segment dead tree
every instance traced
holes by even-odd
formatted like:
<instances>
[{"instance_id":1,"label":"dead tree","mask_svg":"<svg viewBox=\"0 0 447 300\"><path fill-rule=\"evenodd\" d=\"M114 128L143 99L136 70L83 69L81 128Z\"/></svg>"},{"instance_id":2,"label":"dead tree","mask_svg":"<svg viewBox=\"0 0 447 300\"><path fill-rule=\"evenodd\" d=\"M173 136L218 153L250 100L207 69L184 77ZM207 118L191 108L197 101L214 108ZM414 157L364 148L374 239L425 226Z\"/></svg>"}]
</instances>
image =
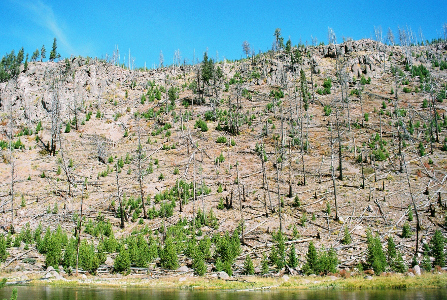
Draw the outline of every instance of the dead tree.
<instances>
[{"instance_id":1,"label":"dead tree","mask_svg":"<svg viewBox=\"0 0 447 300\"><path fill-rule=\"evenodd\" d=\"M339 157L339 175L338 179L342 181L343 180L342 161L342 148L340 131L339 118L338 113L338 109L336 109L336 122L338 139Z\"/></svg>"},{"instance_id":2,"label":"dead tree","mask_svg":"<svg viewBox=\"0 0 447 300\"><path fill-rule=\"evenodd\" d=\"M337 196L337 192L336 185L334 167L333 160L333 144L332 129L332 125L330 125L331 136L330 140L331 150L331 175L333 183L333 189L335 204L335 220L339 220L338 213Z\"/></svg>"},{"instance_id":3,"label":"dead tree","mask_svg":"<svg viewBox=\"0 0 447 300\"><path fill-rule=\"evenodd\" d=\"M117 197L119 202L120 210L120 228L123 229L124 229L125 225L124 221L125 217L124 209L120 193L120 189L118 171L118 161L115 165L116 177L117 193Z\"/></svg>"},{"instance_id":4,"label":"dead tree","mask_svg":"<svg viewBox=\"0 0 447 300\"><path fill-rule=\"evenodd\" d=\"M14 228L14 194L15 172L15 163L13 153L13 146L14 126L13 111L12 107L13 105L12 100L13 102L13 98L11 95L11 101L9 107L9 135L8 133L9 141L9 161L11 169L11 181L10 185L11 207L11 222L10 231L13 235L15 231Z\"/></svg>"},{"instance_id":5,"label":"dead tree","mask_svg":"<svg viewBox=\"0 0 447 300\"><path fill-rule=\"evenodd\" d=\"M145 206L144 194L143 187L143 181L144 173L142 169L142 163L143 157L141 139L141 134L140 121L139 117L137 117L138 129L138 139L137 158L138 178L140 192L141 202L142 200L143 215L144 219L147 219L147 214Z\"/></svg>"},{"instance_id":6,"label":"dead tree","mask_svg":"<svg viewBox=\"0 0 447 300\"><path fill-rule=\"evenodd\" d=\"M54 79L52 86L53 94L52 92L51 114L51 140L49 149L50 153L50 155L55 156L56 152L56 145L58 136L60 132L60 110L59 87L59 83L58 79Z\"/></svg>"},{"instance_id":7,"label":"dead tree","mask_svg":"<svg viewBox=\"0 0 447 300\"><path fill-rule=\"evenodd\" d=\"M408 186L412 203L416 218L416 244L415 255L417 255L419 247L419 235L420 227L419 216L415 200L414 199L409 178L408 170L404 155L402 152L401 156L404 163L407 181Z\"/></svg>"},{"instance_id":8,"label":"dead tree","mask_svg":"<svg viewBox=\"0 0 447 300\"><path fill-rule=\"evenodd\" d=\"M76 231L77 237L77 241L76 260L76 276L78 275L78 271L79 253L79 248L81 240L80 234L81 234L82 225L83 211L83 207L84 193L85 187L87 180L87 178L86 177L84 182L83 182L81 194L81 202L80 213L80 217Z\"/></svg>"},{"instance_id":9,"label":"dead tree","mask_svg":"<svg viewBox=\"0 0 447 300\"><path fill-rule=\"evenodd\" d=\"M74 180L72 176L69 168L66 162L62 145L62 138L59 134L59 151L61 154L61 159L64 172L67 178L68 188L68 195L71 196L73 195L71 187L74 186Z\"/></svg>"},{"instance_id":10,"label":"dead tree","mask_svg":"<svg viewBox=\"0 0 447 300\"><path fill-rule=\"evenodd\" d=\"M292 179L291 175L292 169L292 157L291 152L292 144L290 140L289 141L289 192L288 197L291 198L292 198L293 194L292 185Z\"/></svg>"}]
</instances>

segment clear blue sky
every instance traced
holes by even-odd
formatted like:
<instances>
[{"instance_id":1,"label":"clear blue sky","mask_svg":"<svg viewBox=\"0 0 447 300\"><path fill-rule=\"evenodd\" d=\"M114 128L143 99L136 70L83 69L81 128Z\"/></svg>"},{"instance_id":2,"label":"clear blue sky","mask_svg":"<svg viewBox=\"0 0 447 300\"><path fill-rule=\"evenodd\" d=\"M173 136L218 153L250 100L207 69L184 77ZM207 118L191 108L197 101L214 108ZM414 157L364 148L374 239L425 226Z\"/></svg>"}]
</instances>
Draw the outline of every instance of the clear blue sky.
<instances>
[{"instance_id":1,"label":"clear blue sky","mask_svg":"<svg viewBox=\"0 0 447 300\"><path fill-rule=\"evenodd\" d=\"M439 38L442 34L442 26L447 20L447 1L419 0L396 1L332 0L258 1L228 0L224 1L172 0L168 1L134 0L124 1L66 0L0 0L0 57L14 49L18 51L23 45L25 52L30 53L44 44L47 50L47 58L52 45L53 37L58 39L58 52L64 57L78 55L104 58L114 52L115 44L119 46L122 63L125 55L127 60L129 49L137 67L143 67L146 61L148 67L159 63L159 52L163 52L165 64L172 64L175 49L179 49L182 57L191 63L195 52L196 58L202 59L204 51L208 50L209 56L215 58L218 50L218 58L237 59L243 56L241 43L246 39L257 53L260 50L265 51L271 48L275 29L280 28L285 41L290 37L295 46L299 41L311 43L311 36L326 43L328 27L332 27L340 43L345 36L355 39L374 37L374 26L381 26L385 38L388 27L392 29L397 39L398 27L410 27L417 36L421 29L425 39Z\"/></svg>"}]
</instances>

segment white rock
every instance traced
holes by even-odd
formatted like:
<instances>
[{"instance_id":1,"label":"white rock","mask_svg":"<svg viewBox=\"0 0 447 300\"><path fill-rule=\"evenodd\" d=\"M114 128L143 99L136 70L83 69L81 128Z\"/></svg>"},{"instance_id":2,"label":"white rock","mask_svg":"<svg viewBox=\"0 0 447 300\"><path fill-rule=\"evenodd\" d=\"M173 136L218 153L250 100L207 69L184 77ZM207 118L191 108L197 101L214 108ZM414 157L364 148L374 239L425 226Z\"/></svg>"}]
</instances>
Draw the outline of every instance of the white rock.
<instances>
[{"instance_id":1,"label":"white rock","mask_svg":"<svg viewBox=\"0 0 447 300\"><path fill-rule=\"evenodd\" d=\"M421 270L419 266L420 265L415 265L413 269L414 269L414 273L416 276L420 276L421 274Z\"/></svg>"},{"instance_id":2,"label":"white rock","mask_svg":"<svg viewBox=\"0 0 447 300\"><path fill-rule=\"evenodd\" d=\"M284 281L288 281L289 280L289 276L287 275L285 275L282 277Z\"/></svg>"},{"instance_id":3,"label":"white rock","mask_svg":"<svg viewBox=\"0 0 447 300\"><path fill-rule=\"evenodd\" d=\"M221 279L226 280L230 278L230 277L226 272L222 271L218 273L218 278Z\"/></svg>"},{"instance_id":4,"label":"white rock","mask_svg":"<svg viewBox=\"0 0 447 300\"><path fill-rule=\"evenodd\" d=\"M51 266L50 266L45 270L48 272L55 271L55 269Z\"/></svg>"},{"instance_id":5,"label":"white rock","mask_svg":"<svg viewBox=\"0 0 447 300\"><path fill-rule=\"evenodd\" d=\"M180 272L188 272L191 270L186 266L182 266L178 268L177 271Z\"/></svg>"}]
</instances>

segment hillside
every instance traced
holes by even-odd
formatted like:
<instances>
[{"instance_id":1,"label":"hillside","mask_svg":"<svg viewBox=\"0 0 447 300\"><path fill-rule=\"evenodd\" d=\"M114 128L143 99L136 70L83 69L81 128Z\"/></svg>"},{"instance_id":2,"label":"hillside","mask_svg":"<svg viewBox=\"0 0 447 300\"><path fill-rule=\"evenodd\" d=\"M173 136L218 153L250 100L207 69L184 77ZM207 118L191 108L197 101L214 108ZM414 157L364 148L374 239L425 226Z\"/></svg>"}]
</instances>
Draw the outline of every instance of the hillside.
<instances>
[{"instance_id":1,"label":"hillside","mask_svg":"<svg viewBox=\"0 0 447 300\"><path fill-rule=\"evenodd\" d=\"M0 85L1 139L0 185L2 240L9 253L1 267L3 272L24 271L34 273L43 272L46 265L64 265L73 271L73 258L64 258L75 243L48 233L47 246L42 246L46 228L55 231L58 226L71 238L75 233L82 207L81 249L89 249L85 241L94 246L101 272L110 272L117 259L127 255L132 267L150 267L152 275L185 265L196 270L201 260L209 273L218 268L241 275L247 255L253 261L256 272L261 273L263 254L270 256L269 273L284 267L277 261L288 256L294 244L298 262L296 267L286 266L286 272L303 272L310 241L319 249L335 249L339 262L337 268L354 272L360 263L369 269L367 231L378 237L385 252L388 237L392 237L407 266L416 257L418 264L437 259L426 247L438 229L446 238L447 119L445 102L447 85L447 46L441 43L425 46L387 46L368 39L335 45L297 48L264 53L238 61L214 62L206 56L200 65L171 66L152 70L128 70L101 60L77 57L56 62L33 62L14 79ZM47 260L53 243L60 243L55 261ZM167 247L172 243L179 260L174 266ZM223 250L226 231L229 243L236 246L229 254ZM119 241L118 245L110 246L111 235ZM9 149L11 131L14 150ZM11 222L16 233L10 236Z\"/></svg>"}]
</instances>

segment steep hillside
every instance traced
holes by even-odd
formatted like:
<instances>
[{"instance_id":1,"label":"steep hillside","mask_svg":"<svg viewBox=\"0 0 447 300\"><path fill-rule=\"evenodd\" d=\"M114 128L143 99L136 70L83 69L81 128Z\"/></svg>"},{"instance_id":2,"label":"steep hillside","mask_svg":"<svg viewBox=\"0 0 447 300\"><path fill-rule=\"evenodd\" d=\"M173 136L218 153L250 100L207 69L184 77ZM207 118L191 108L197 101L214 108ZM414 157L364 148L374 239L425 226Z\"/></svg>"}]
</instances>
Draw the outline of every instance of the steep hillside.
<instances>
[{"instance_id":1,"label":"steep hillside","mask_svg":"<svg viewBox=\"0 0 447 300\"><path fill-rule=\"evenodd\" d=\"M104 61L77 57L57 62L33 63L16 78L0 85L1 139L0 185L2 240L10 254L2 265L2 270L43 272L45 266L63 264L66 271L74 267L76 240L66 241L63 233L44 236L47 226L53 232L58 226L72 238L82 213L81 257L91 243L97 257L96 268L80 265L85 270L107 272L126 256L133 267L150 266L152 274L184 265L199 270L224 270L241 274L250 256L258 273L262 272L263 255L269 256L269 271L285 268L290 272L327 272L333 269L310 269L305 264L310 241L318 249L334 249L339 260L338 269L354 270L361 262L365 268L374 268L367 248L376 235L385 248L390 236L407 265L415 258L421 264L438 259L428 245L437 229L446 237L447 120L445 102L447 85L446 44L407 47L389 46L364 39L336 45L296 48L260 54L240 61L214 62L206 56L200 65L174 66L152 70L127 70ZM293 248L297 255L297 266L288 259ZM171 244L179 260L169 256ZM49 248L60 247L54 259ZM396 269L394 259L386 269ZM12 223L16 234L10 235Z\"/></svg>"}]
</instances>

